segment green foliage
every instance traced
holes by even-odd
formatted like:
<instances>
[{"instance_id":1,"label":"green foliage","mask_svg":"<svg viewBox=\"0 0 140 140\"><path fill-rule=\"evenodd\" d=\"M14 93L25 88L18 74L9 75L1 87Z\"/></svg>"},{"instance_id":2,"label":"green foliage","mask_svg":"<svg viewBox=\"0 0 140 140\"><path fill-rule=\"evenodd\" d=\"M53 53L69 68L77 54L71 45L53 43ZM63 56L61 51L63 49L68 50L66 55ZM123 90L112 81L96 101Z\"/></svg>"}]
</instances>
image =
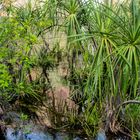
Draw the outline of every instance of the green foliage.
<instances>
[{"instance_id":1,"label":"green foliage","mask_svg":"<svg viewBox=\"0 0 140 140\"><path fill-rule=\"evenodd\" d=\"M32 100L36 100L36 102L40 99L41 95L39 95L40 91L42 90L42 86L38 83L38 79L34 79L34 77L32 77L32 72L35 68L40 70L40 66L38 62L39 57L35 54L32 52L36 49L36 45L41 51L40 47L42 44L42 39L39 37L43 36L44 32L49 28L51 27L53 23L46 11L43 7L36 5L35 4L34 8L30 2L24 7L15 7L11 5L4 7L10 10L8 16L4 17L1 17L0 22L0 49L1 47L0 56L0 91L2 96L9 101L14 102L17 100L23 100L28 104L33 104ZM41 63L49 62L51 58L49 57L45 57L43 61ZM48 71L49 67L53 67L52 65L48 63L49 64L45 65L45 66ZM28 98L32 99L29 101L26 99ZM43 44L44 46L44 41Z\"/></svg>"},{"instance_id":2,"label":"green foliage","mask_svg":"<svg viewBox=\"0 0 140 140\"><path fill-rule=\"evenodd\" d=\"M6 66L4 64L0 64L0 88L4 90L3 91L10 86L11 78L11 76L10 76Z\"/></svg>"},{"instance_id":3,"label":"green foliage","mask_svg":"<svg viewBox=\"0 0 140 140\"><path fill-rule=\"evenodd\" d=\"M22 113L20 116L20 118L22 121L26 121L28 118L28 116Z\"/></svg>"}]
</instances>

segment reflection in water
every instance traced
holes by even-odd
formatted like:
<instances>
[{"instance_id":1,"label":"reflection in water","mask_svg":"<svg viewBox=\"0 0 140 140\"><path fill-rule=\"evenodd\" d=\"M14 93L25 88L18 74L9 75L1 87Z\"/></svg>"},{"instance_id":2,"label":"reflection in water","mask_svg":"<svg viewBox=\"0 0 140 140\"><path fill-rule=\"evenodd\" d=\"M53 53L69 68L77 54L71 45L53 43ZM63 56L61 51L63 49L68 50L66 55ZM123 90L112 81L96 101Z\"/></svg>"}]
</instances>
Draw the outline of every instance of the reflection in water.
<instances>
[{"instance_id":1,"label":"reflection in water","mask_svg":"<svg viewBox=\"0 0 140 140\"><path fill-rule=\"evenodd\" d=\"M74 136L67 133L60 133L60 132L53 134L46 132L45 132L38 130L33 130L31 133L31 131L27 133L26 131L26 133L21 130L19 130L17 131L11 128L7 128L5 136L6 138L6 140L88 140L90 139L84 138L79 138L78 136ZM106 133L100 132L99 131L95 139L91 138L90 140L108 140L106 139L117 140L130 140L129 138L124 136L120 137L121 136L115 137L107 138L105 134ZM5 139L1 139L0 137L0 140L4 140Z\"/></svg>"},{"instance_id":2,"label":"reflection in water","mask_svg":"<svg viewBox=\"0 0 140 140\"><path fill-rule=\"evenodd\" d=\"M15 130L11 128L7 128L6 133L6 140L82 140L78 137L72 138L67 134L61 133L57 133L54 135L51 134L47 132L48 133L46 133L39 131L35 131L28 134L26 134L19 130L20 131L15 131Z\"/></svg>"}]
</instances>

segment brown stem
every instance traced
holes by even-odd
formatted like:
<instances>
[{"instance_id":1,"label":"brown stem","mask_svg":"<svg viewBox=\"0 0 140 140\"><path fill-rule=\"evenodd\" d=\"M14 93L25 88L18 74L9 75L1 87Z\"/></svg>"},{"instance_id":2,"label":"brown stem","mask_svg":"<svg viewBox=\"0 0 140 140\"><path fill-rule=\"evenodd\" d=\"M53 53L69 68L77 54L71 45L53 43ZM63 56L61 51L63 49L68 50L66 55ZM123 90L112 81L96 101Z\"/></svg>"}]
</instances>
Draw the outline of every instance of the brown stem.
<instances>
[{"instance_id":1,"label":"brown stem","mask_svg":"<svg viewBox=\"0 0 140 140\"><path fill-rule=\"evenodd\" d=\"M28 69L28 72L29 80L32 84L33 81L30 69Z\"/></svg>"},{"instance_id":2,"label":"brown stem","mask_svg":"<svg viewBox=\"0 0 140 140\"><path fill-rule=\"evenodd\" d=\"M48 73L47 74L46 69L43 69L43 72L50 86L53 98L52 100L54 101L52 102L54 111L55 111L55 101L54 92L52 87L51 84Z\"/></svg>"}]
</instances>

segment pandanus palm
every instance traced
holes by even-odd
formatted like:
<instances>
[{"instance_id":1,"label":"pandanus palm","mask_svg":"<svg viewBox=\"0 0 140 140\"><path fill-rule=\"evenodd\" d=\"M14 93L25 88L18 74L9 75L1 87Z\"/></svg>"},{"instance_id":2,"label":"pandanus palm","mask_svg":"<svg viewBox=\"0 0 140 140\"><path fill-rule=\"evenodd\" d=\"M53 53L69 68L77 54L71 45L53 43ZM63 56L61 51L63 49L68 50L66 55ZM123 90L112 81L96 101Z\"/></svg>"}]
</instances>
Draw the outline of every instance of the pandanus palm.
<instances>
[{"instance_id":1,"label":"pandanus palm","mask_svg":"<svg viewBox=\"0 0 140 140\"><path fill-rule=\"evenodd\" d=\"M95 54L92 70L91 69L92 79L90 75L88 81L92 80L93 90L94 96L100 95L100 99L103 101L105 96L111 102L112 106L116 106L115 108L122 102L127 99L133 99L137 97L139 93L138 92L139 75L140 61L140 49L139 45L140 27L139 15L140 9L139 11L138 1L132 1L130 5L124 4L119 6L115 5L109 5L111 6L104 5L100 5L95 7L95 11L93 11L93 21L91 18L91 26L93 29L93 33L97 39L98 48Z\"/></svg>"},{"instance_id":2,"label":"pandanus palm","mask_svg":"<svg viewBox=\"0 0 140 140\"><path fill-rule=\"evenodd\" d=\"M135 99L138 95L139 72L140 62L140 50L139 46L140 26L139 15L140 9L139 11L138 1L132 1L131 4L121 3L123 4L116 4L110 3L110 4L94 2L90 0L86 2L85 9L88 28L85 25L84 27L87 32L87 36L90 38L91 37L92 42L95 49L93 54L92 61L86 62L84 63L89 63L86 68L86 70L88 66L88 78L84 82L84 92L86 96L89 101L89 106L91 106L90 103L93 99L100 107L98 108L101 112L106 108L105 110L111 109L114 113L113 109L115 108L117 113L119 104L127 99ZM106 107L104 107L104 102L106 102Z\"/></svg>"},{"instance_id":3,"label":"pandanus palm","mask_svg":"<svg viewBox=\"0 0 140 140\"><path fill-rule=\"evenodd\" d=\"M83 46L81 41L74 42L74 41L79 39L79 36L77 36L83 32L81 27L82 27L81 23L79 19L79 18L82 13L82 8L80 7L80 3L76 0L68 0L70 1L65 0L61 0L59 1L58 2L58 14L61 18L60 21L62 24L63 28L60 28L66 33L67 37L67 50L69 66L71 74L71 76L74 80L73 75L74 77L74 65L76 65L78 57L78 54L81 54L82 51L84 51L84 46Z\"/></svg>"}]
</instances>

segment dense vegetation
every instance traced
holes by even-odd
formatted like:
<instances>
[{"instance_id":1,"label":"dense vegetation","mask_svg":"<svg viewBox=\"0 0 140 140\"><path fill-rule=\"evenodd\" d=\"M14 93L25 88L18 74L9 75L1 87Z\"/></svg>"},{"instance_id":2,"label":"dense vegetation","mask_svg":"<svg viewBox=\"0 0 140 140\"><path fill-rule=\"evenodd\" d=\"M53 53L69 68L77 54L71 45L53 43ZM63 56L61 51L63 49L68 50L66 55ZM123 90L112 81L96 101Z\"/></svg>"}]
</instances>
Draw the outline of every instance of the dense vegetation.
<instances>
[{"instance_id":1,"label":"dense vegetation","mask_svg":"<svg viewBox=\"0 0 140 140\"><path fill-rule=\"evenodd\" d=\"M78 107L77 113L68 110L65 113L63 121L60 126L65 125L69 128L79 128L84 130L87 135L92 136L96 135L100 128L106 131L104 132L121 133L131 136L133 139L138 138L140 131L140 48L140 0L135 0L116 2L107 0L101 3L95 0L44 0L43 2L38 0L34 5L30 1L26 6L20 7L16 7L10 3L4 4L2 11L5 11L6 15L0 18L0 105L3 110L6 110L6 106L9 105L24 113L29 113L29 118L34 109L42 104L47 92L48 91L54 91L48 72L58 68L62 61L68 65L68 73L63 79L64 83L70 88L71 94L71 100L73 100ZM59 36L61 33L65 34L66 42L66 46L62 48L59 42ZM47 36L48 33L53 34L50 46ZM33 71L38 72L38 73L35 79L32 75ZM52 112L56 111L53 102L52 103L53 108ZM59 126L56 121L55 124ZM58 123L60 123L59 118Z\"/></svg>"}]
</instances>

